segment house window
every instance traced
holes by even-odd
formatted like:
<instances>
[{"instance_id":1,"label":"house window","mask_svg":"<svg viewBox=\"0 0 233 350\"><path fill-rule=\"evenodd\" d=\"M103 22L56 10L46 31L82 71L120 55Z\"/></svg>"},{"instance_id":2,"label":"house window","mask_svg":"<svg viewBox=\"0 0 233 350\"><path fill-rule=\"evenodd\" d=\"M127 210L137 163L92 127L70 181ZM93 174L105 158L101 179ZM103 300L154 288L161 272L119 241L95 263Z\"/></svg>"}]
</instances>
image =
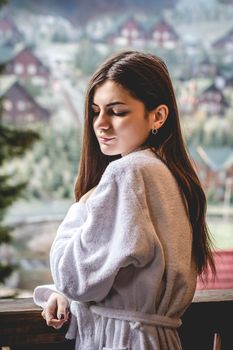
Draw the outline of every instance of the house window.
<instances>
[{"instance_id":1,"label":"house window","mask_svg":"<svg viewBox=\"0 0 233 350\"><path fill-rule=\"evenodd\" d=\"M35 64L29 64L27 67L27 72L31 75L35 75L37 71L37 68Z\"/></svg>"},{"instance_id":2,"label":"house window","mask_svg":"<svg viewBox=\"0 0 233 350\"><path fill-rule=\"evenodd\" d=\"M13 105L11 101L7 99L5 99L3 103L3 108L4 106L5 111L11 111L13 107Z\"/></svg>"},{"instance_id":3,"label":"house window","mask_svg":"<svg viewBox=\"0 0 233 350\"><path fill-rule=\"evenodd\" d=\"M22 74L24 71L24 66L20 63L16 63L14 67L14 70L15 74Z\"/></svg>"},{"instance_id":4,"label":"house window","mask_svg":"<svg viewBox=\"0 0 233 350\"><path fill-rule=\"evenodd\" d=\"M21 100L20 99L17 103L17 109L20 111L25 111L26 107L26 105L25 101Z\"/></svg>"},{"instance_id":5,"label":"house window","mask_svg":"<svg viewBox=\"0 0 233 350\"><path fill-rule=\"evenodd\" d=\"M33 122L35 119L35 115L31 113L29 114L27 114L26 119L27 122Z\"/></svg>"},{"instance_id":6,"label":"house window","mask_svg":"<svg viewBox=\"0 0 233 350\"><path fill-rule=\"evenodd\" d=\"M161 33L157 31L154 31L153 36L154 39L156 40L160 40L161 36Z\"/></svg>"},{"instance_id":7,"label":"house window","mask_svg":"<svg viewBox=\"0 0 233 350\"><path fill-rule=\"evenodd\" d=\"M163 39L165 40L169 40L170 36L169 32L165 31L163 33Z\"/></svg>"},{"instance_id":8,"label":"house window","mask_svg":"<svg viewBox=\"0 0 233 350\"><path fill-rule=\"evenodd\" d=\"M122 31L122 35L125 37L128 37L130 34L129 30L126 28L125 27Z\"/></svg>"}]
</instances>

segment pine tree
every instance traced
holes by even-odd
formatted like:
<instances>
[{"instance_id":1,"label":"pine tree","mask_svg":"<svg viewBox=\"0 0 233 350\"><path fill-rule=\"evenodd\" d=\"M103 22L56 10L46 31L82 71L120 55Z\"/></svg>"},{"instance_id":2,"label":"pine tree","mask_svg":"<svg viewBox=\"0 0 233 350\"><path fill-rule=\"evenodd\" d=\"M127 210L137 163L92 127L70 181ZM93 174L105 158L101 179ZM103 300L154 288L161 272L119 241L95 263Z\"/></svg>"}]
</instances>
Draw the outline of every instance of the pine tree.
<instances>
[{"instance_id":1,"label":"pine tree","mask_svg":"<svg viewBox=\"0 0 233 350\"><path fill-rule=\"evenodd\" d=\"M22 193L23 189L25 189L26 183L15 183L9 174L4 173L2 166L8 161L12 160L12 158L23 155L39 137L38 133L36 131L23 129L17 129L16 127L4 124L2 120L2 113L3 111L2 106L4 98L0 97L0 245L5 243L9 244L12 239L10 232L11 228L3 224L3 221L6 214L7 210L17 198L19 198ZM9 276L14 269L14 267L11 263L2 260L0 255L0 283L3 283L5 279ZM8 1L5 0L0 0L0 7ZM0 76L4 69L4 65L0 65Z\"/></svg>"},{"instance_id":2,"label":"pine tree","mask_svg":"<svg viewBox=\"0 0 233 350\"><path fill-rule=\"evenodd\" d=\"M3 124L0 119L0 168L6 162L17 156L22 156L28 148L32 145L35 140L39 139L39 135L35 131L29 130L17 130L16 128L7 126ZM21 194L26 185L26 182L16 183L16 184L12 181L10 176L1 172L0 175L0 245L3 243L11 243L10 227L3 225L3 221L6 214L7 210L11 205ZM6 277L10 275L13 269L13 266L9 265L6 262L2 261L0 256L0 283L4 281Z\"/></svg>"}]
</instances>

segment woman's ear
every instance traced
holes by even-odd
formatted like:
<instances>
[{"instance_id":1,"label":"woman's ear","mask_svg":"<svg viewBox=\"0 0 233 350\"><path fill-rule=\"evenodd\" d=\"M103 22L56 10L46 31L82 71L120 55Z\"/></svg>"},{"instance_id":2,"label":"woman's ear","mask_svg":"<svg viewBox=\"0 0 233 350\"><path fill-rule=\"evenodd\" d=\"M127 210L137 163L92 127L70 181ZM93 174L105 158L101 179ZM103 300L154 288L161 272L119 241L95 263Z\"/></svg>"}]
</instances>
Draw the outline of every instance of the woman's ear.
<instances>
[{"instance_id":1,"label":"woman's ear","mask_svg":"<svg viewBox=\"0 0 233 350\"><path fill-rule=\"evenodd\" d=\"M169 113L169 110L167 106L168 105L162 104L158 106L154 110L149 113L151 113L152 125L152 129L159 129L165 122L167 118Z\"/></svg>"}]
</instances>

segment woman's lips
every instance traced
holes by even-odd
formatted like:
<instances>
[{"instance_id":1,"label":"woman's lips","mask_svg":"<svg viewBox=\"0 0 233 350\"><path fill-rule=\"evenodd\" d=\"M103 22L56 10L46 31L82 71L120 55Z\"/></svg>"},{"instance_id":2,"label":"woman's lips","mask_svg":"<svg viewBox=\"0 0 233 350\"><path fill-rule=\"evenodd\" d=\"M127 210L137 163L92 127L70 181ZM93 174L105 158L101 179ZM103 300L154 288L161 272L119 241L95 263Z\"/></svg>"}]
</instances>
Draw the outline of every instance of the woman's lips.
<instances>
[{"instance_id":1,"label":"woman's lips","mask_svg":"<svg viewBox=\"0 0 233 350\"><path fill-rule=\"evenodd\" d=\"M114 140L114 137L109 138L111 137L100 137L98 138L101 143L108 143L113 140Z\"/></svg>"}]
</instances>

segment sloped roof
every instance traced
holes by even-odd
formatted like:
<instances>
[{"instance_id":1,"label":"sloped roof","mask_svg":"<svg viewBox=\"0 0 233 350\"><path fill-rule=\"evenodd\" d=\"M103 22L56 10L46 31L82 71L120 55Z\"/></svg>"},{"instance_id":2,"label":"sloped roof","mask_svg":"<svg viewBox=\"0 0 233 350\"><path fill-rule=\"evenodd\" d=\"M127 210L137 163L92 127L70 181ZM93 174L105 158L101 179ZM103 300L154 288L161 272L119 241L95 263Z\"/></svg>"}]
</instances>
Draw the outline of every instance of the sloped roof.
<instances>
[{"instance_id":1,"label":"sloped roof","mask_svg":"<svg viewBox=\"0 0 233 350\"><path fill-rule=\"evenodd\" d=\"M205 95L210 92L217 93L218 93L221 98L219 102L221 104L227 107L229 106L229 104L226 99L221 89L217 87L215 83L212 84L205 89L200 94L198 98L199 102L201 102L204 95Z\"/></svg>"},{"instance_id":2,"label":"sloped roof","mask_svg":"<svg viewBox=\"0 0 233 350\"><path fill-rule=\"evenodd\" d=\"M40 105L40 104L27 90L24 86L19 83L15 77L1 77L0 80L0 97L1 97L7 94L9 91L10 90L16 87L21 91L22 91L25 96L30 100L32 104L37 106L38 107L49 116L50 112L48 109Z\"/></svg>"},{"instance_id":3,"label":"sloped roof","mask_svg":"<svg viewBox=\"0 0 233 350\"><path fill-rule=\"evenodd\" d=\"M231 147L205 147L197 146L197 151L199 155L202 159L213 171L217 171L226 169L232 164L233 160L233 148Z\"/></svg>"},{"instance_id":4,"label":"sloped roof","mask_svg":"<svg viewBox=\"0 0 233 350\"><path fill-rule=\"evenodd\" d=\"M39 65L44 67L44 69L46 69L49 73L49 68L42 62L40 58L36 55L31 47L27 46L23 45L25 46L18 47L10 61L18 60L17 59L17 57L22 54L22 53L27 52L36 59L36 60Z\"/></svg>"},{"instance_id":5,"label":"sloped roof","mask_svg":"<svg viewBox=\"0 0 233 350\"><path fill-rule=\"evenodd\" d=\"M192 145L191 144L188 148L188 152L190 157L192 161L197 162L199 164L206 165L206 163L203 158L202 158L197 150L197 147L195 147Z\"/></svg>"},{"instance_id":6,"label":"sloped roof","mask_svg":"<svg viewBox=\"0 0 233 350\"><path fill-rule=\"evenodd\" d=\"M10 60L14 59L15 56L21 51L25 48L25 45L20 43L14 47L6 45L0 45L0 63L4 64L5 63L9 62Z\"/></svg>"},{"instance_id":7,"label":"sloped roof","mask_svg":"<svg viewBox=\"0 0 233 350\"><path fill-rule=\"evenodd\" d=\"M153 25L150 29L150 33L155 30L163 31L167 31L167 30L173 35L174 39L179 40L179 36L172 25L168 23L165 19L160 19L158 22Z\"/></svg>"},{"instance_id":8,"label":"sloped roof","mask_svg":"<svg viewBox=\"0 0 233 350\"><path fill-rule=\"evenodd\" d=\"M19 30L14 21L10 16L5 16L0 18L0 30L2 31L6 31L11 30L15 33L17 34L18 38L24 39L24 36L20 30Z\"/></svg>"},{"instance_id":9,"label":"sloped roof","mask_svg":"<svg viewBox=\"0 0 233 350\"><path fill-rule=\"evenodd\" d=\"M217 92L221 94L222 96L222 92L214 83L212 84L206 88L203 92Z\"/></svg>"},{"instance_id":10,"label":"sloped roof","mask_svg":"<svg viewBox=\"0 0 233 350\"><path fill-rule=\"evenodd\" d=\"M129 23L133 23L138 26L139 29L143 35L146 34L147 28L146 30L145 24L143 21L139 20L136 16L130 14L127 14L123 15L114 22L111 27L110 30L107 31L103 37L103 41L104 40L110 37L114 37L119 34L122 28Z\"/></svg>"},{"instance_id":11,"label":"sloped roof","mask_svg":"<svg viewBox=\"0 0 233 350\"><path fill-rule=\"evenodd\" d=\"M222 45L223 45L229 41L229 40L233 35L233 29L230 29L228 32L215 41L213 42L212 46L217 48Z\"/></svg>"},{"instance_id":12,"label":"sloped roof","mask_svg":"<svg viewBox=\"0 0 233 350\"><path fill-rule=\"evenodd\" d=\"M218 251L213 253L215 263L216 265L216 277L214 280L210 278L209 277L207 284L203 283L198 277L197 284L197 290L212 289L233 289L233 275L232 270L233 272L233 250L224 250L222 251ZM208 275L211 277L211 273Z\"/></svg>"},{"instance_id":13,"label":"sloped roof","mask_svg":"<svg viewBox=\"0 0 233 350\"><path fill-rule=\"evenodd\" d=\"M227 79L226 82L226 86L229 87L233 87L233 75Z\"/></svg>"}]
</instances>

